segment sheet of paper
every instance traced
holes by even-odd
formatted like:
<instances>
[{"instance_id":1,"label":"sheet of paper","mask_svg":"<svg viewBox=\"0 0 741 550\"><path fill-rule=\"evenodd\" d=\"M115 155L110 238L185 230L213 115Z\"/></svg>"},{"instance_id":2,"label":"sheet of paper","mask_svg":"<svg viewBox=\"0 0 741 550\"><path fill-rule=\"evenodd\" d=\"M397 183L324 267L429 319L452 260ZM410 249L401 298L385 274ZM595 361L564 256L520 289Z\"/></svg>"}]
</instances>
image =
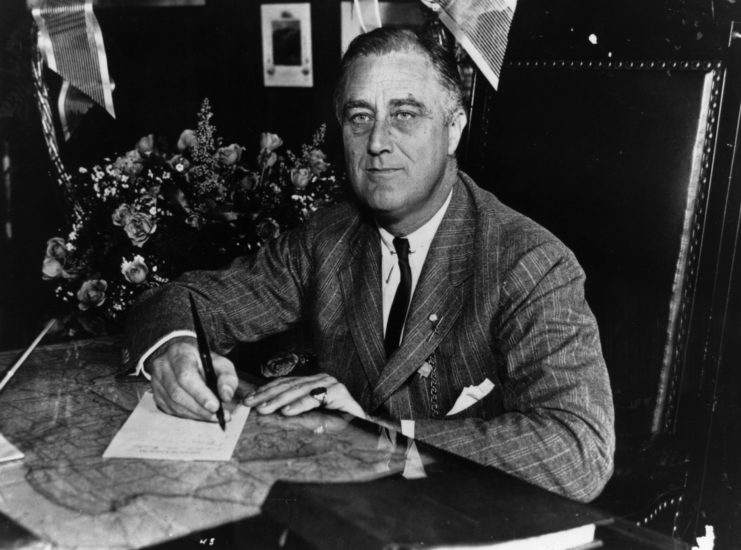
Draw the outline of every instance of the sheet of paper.
<instances>
[{"instance_id":1,"label":"sheet of paper","mask_svg":"<svg viewBox=\"0 0 741 550\"><path fill-rule=\"evenodd\" d=\"M4 462L9 461L20 459L24 457L24 454L12 444L0 433L0 462Z\"/></svg>"},{"instance_id":2,"label":"sheet of paper","mask_svg":"<svg viewBox=\"0 0 741 550\"><path fill-rule=\"evenodd\" d=\"M226 423L226 431L222 431L217 423L205 422L174 417L161 411L157 408L152 392L148 390L104 452L103 458L134 458L193 461L197 460L226 461L230 459L248 416L250 408L238 404L230 410L231 420Z\"/></svg>"}]
</instances>

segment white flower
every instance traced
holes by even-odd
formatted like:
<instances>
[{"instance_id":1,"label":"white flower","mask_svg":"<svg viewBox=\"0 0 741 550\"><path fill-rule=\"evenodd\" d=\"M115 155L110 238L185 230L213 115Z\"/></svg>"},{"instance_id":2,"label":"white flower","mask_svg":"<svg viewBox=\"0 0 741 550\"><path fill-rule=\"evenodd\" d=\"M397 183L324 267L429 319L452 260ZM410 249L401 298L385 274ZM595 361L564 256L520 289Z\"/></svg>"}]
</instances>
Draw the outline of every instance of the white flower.
<instances>
[{"instance_id":1,"label":"white flower","mask_svg":"<svg viewBox=\"0 0 741 550\"><path fill-rule=\"evenodd\" d=\"M140 255L135 255L132 261L128 261L124 258L122 258L121 271L127 281L134 284L141 284L146 280L149 269L146 264L143 257Z\"/></svg>"}]
</instances>

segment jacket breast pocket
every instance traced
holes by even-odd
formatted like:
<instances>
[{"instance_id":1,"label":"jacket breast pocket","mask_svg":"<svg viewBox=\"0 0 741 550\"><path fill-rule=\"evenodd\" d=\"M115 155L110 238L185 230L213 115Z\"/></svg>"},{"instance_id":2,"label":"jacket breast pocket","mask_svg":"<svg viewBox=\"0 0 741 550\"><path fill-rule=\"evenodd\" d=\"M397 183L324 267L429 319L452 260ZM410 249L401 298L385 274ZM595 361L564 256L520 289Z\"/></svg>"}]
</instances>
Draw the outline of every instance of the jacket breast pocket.
<instances>
[{"instance_id":1,"label":"jacket breast pocket","mask_svg":"<svg viewBox=\"0 0 741 550\"><path fill-rule=\"evenodd\" d=\"M501 392L495 383L487 378L479 384L475 385L467 386L463 388L451 407L445 414L445 418L476 418L489 419L502 413L502 403Z\"/></svg>"}]
</instances>

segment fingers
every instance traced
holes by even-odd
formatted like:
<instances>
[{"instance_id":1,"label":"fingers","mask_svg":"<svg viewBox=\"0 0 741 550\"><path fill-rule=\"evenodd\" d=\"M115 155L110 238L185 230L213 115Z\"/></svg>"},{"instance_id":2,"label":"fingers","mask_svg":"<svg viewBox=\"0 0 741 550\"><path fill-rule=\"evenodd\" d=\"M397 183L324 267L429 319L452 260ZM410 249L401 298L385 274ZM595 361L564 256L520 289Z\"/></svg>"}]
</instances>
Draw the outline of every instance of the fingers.
<instances>
[{"instance_id":1,"label":"fingers","mask_svg":"<svg viewBox=\"0 0 741 550\"><path fill-rule=\"evenodd\" d=\"M163 385L153 377L151 383L156 404L162 411L168 414L184 418L199 420L216 421L216 415L207 410L203 409L200 405L187 394L178 389L174 395L170 395Z\"/></svg>"},{"instance_id":2,"label":"fingers","mask_svg":"<svg viewBox=\"0 0 741 550\"><path fill-rule=\"evenodd\" d=\"M164 412L186 418L214 421L219 404L218 400L205 383L197 348L194 344L187 342L176 342L168 348L167 352L153 360L151 370L152 377L151 381L156 403ZM217 373L219 393L224 400L230 400L238 383L233 364L227 359L214 354L214 369Z\"/></svg>"},{"instance_id":3,"label":"fingers","mask_svg":"<svg viewBox=\"0 0 741 550\"><path fill-rule=\"evenodd\" d=\"M335 378L325 374L319 374L306 377L292 377L277 379L261 387L245 399L244 404L253 407L261 414L270 414L280 409L284 413L298 414L318 407L320 402L308 394L311 390L318 387L328 387L338 384ZM327 393L329 397L329 388Z\"/></svg>"},{"instance_id":4,"label":"fingers","mask_svg":"<svg viewBox=\"0 0 741 550\"><path fill-rule=\"evenodd\" d=\"M362 408L352 397L346 387L331 376L326 374L319 374L315 376L283 378L275 380L261 387L244 400L244 404L255 408L259 414L269 414L278 411L287 416L294 416L310 410L322 407L333 410L341 410L360 417L366 416ZM326 388L326 397L323 401L310 395L311 390L320 387Z\"/></svg>"},{"instance_id":5,"label":"fingers","mask_svg":"<svg viewBox=\"0 0 741 550\"><path fill-rule=\"evenodd\" d=\"M231 402L239 383L239 380L233 363L227 358L217 354L211 353L215 373L217 376L217 386L220 397L225 402Z\"/></svg>"}]
</instances>

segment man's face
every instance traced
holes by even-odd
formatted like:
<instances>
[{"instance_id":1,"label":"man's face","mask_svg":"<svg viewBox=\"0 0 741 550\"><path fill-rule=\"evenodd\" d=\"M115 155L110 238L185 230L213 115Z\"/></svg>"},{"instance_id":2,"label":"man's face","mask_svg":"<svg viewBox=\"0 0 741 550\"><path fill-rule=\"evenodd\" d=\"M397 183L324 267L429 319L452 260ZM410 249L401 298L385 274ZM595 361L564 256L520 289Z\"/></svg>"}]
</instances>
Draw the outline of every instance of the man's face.
<instances>
[{"instance_id":1,"label":"man's face","mask_svg":"<svg viewBox=\"0 0 741 550\"><path fill-rule=\"evenodd\" d=\"M414 51L402 51L380 56L366 56L358 58L349 69L343 94L341 118L345 154L350 182L358 199L372 209L379 223L398 236L408 234L432 217L445 200L456 177L453 157L466 121L465 114L460 108L451 116L449 95L439 82L431 63L424 54Z\"/></svg>"}]
</instances>

